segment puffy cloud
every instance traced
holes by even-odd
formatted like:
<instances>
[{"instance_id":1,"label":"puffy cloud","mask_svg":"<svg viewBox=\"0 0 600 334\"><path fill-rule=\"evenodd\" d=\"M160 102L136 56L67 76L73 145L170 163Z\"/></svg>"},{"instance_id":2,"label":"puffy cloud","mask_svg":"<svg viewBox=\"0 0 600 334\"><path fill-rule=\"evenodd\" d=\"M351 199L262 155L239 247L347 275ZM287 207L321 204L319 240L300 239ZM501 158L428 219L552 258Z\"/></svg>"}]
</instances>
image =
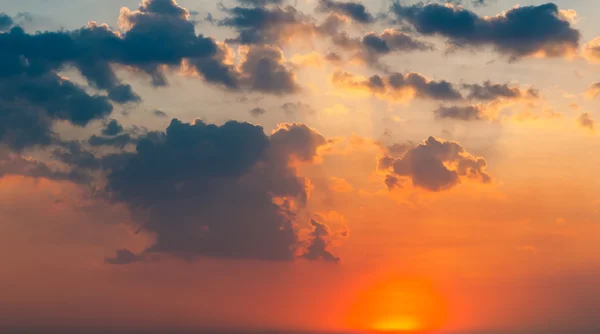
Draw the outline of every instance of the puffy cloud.
<instances>
[{"instance_id":1,"label":"puffy cloud","mask_svg":"<svg viewBox=\"0 0 600 334\"><path fill-rule=\"evenodd\" d=\"M53 130L53 123L58 120L64 120L78 126L85 126L92 120L101 119L110 114L113 108L106 97L98 95L90 95L81 87L53 72L39 74L22 73L5 76L0 75L0 141L5 143L14 150L21 150L27 147L37 145L48 145L57 142L57 136Z\"/></svg>"},{"instance_id":2,"label":"puffy cloud","mask_svg":"<svg viewBox=\"0 0 600 334\"><path fill-rule=\"evenodd\" d=\"M223 8L228 17L218 21L218 25L230 27L236 30L238 34L237 37L228 41L229 42L245 44L285 44L291 37L306 36L314 36L317 32L317 27L313 22L312 18L291 6L282 7L278 6L270 7L258 6L256 7L243 7Z\"/></svg>"},{"instance_id":3,"label":"puffy cloud","mask_svg":"<svg viewBox=\"0 0 600 334\"><path fill-rule=\"evenodd\" d=\"M125 203L130 207L142 229L156 236L155 243L140 255L158 253L193 259L199 256L271 260L293 260L301 244L296 227L307 201L307 181L297 175L291 161L311 162L326 139L303 124L284 124L270 136L265 135L262 128L247 123L229 122L221 126L211 125L198 121L192 124L173 120L160 141L140 139L135 153L126 156L121 167L115 167L108 177L107 188L114 200Z\"/></svg>"},{"instance_id":4,"label":"puffy cloud","mask_svg":"<svg viewBox=\"0 0 600 334\"><path fill-rule=\"evenodd\" d=\"M391 100L399 100L403 101L415 98L438 100L459 100L463 98L461 93L450 83L446 81L434 81L426 78L420 74L411 72L403 74L401 73L394 73L384 77L377 75L367 78L359 77L346 72L336 71L332 77L333 83L339 87L349 89L357 90L374 94L383 98Z\"/></svg>"},{"instance_id":5,"label":"puffy cloud","mask_svg":"<svg viewBox=\"0 0 600 334\"><path fill-rule=\"evenodd\" d=\"M413 186L436 192L450 189L460 183L461 176L484 183L491 183L491 177L486 171L487 163L483 158L470 155L459 143L440 140L430 136L426 141L411 149L399 158L385 156L379 160L379 169L387 172L386 183L389 188L395 187L405 177L412 181Z\"/></svg>"},{"instance_id":6,"label":"puffy cloud","mask_svg":"<svg viewBox=\"0 0 600 334\"><path fill-rule=\"evenodd\" d=\"M593 131L595 122L594 121L589 113L582 113L578 119L578 124L583 127Z\"/></svg>"},{"instance_id":7,"label":"puffy cloud","mask_svg":"<svg viewBox=\"0 0 600 334\"><path fill-rule=\"evenodd\" d=\"M278 47L268 46L253 45L248 47L243 47L241 52L243 60L240 66L241 79L245 86L254 91L276 94L285 94L298 92L301 89L297 82L295 74L286 66L284 56L282 52Z\"/></svg>"},{"instance_id":8,"label":"puffy cloud","mask_svg":"<svg viewBox=\"0 0 600 334\"><path fill-rule=\"evenodd\" d=\"M433 3L421 3L406 6L397 2L392 6L392 11L398 19L411 25L420 33L427 35L438 35L448 38L453 45L457 47L491 45L499 52L505 54L512 58L519 58L527 56L540 56L553 57L570 56L577 52L581 33L572 26L571 20L564 15L555 4L551 3L535 6L523 6L513 8L502 14L489 17L483 17L460 6L444 5Z\"/></svg>"},{"instance_id":9,"label":"puffy cloud","mask_svg":"<svg viewBox=\"0 0 600 334\"><path fill-rule=\"evenodd\" d=\"M600 37L597 37L592 40L584 45L582 53L583 55L589 62L594 63L600 63Z\"/></svg>"},{"instance_id":10,"label":"puffy cloud","mask_svg":"<svg viewBox=\"0 0 600 334\"><path fill-rule=\"evenodd\" d=\"M371 23L375 20L372 14L368 11L364 5L358 2L345 1L325 0L319 0L318 10L325 12L331 11L339 14L348 17L357 22L364 23Z\"/></svg>"},{"instance_id":11,"label":"puffy cloud","mask_svg":"<svg viewBox=\"0 0 600 334\"><path fill-rule=\"evenodd\" d=\"M326 237L330 236L331 232L328 226L323 223L319 222L315 220L311 220L311 225L313 226L313 230L309 235L314 238L310 242L305 253L301 256L304 258L312 261L321 259L325 261L338 263L340 260L340 258L332 254L328 249L330 243L326 239Z\"/></svg>"}]
</instances>

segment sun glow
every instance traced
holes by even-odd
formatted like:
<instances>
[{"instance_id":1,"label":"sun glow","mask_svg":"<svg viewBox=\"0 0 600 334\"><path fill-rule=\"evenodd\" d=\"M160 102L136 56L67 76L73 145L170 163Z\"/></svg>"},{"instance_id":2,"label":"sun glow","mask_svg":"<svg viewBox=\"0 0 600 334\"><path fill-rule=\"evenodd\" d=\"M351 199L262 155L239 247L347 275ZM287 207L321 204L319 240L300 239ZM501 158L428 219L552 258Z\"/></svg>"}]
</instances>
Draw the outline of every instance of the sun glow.
<instances>
[{"instance_id":1,"label":"sun glow","mask_svg":"<svg viewBox=\"0 0 600 334\"><path fill-rule=\"evenodd\" d=\"M428 282L422 280L394 279L371 285L359 293L358 297L350 313L350 321L353 328L370 331L390 333L411 333L441 328L446 319L446 307L443 299Z\"/></svg>"}]
</instances>

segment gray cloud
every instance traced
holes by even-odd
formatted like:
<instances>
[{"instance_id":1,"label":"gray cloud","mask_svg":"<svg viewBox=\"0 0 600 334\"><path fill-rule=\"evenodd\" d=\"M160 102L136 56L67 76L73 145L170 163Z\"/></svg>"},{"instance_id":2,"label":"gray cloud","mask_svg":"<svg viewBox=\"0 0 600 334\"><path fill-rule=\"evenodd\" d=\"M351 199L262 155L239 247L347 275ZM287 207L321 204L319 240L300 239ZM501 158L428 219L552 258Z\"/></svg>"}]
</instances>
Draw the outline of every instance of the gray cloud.
<instances>
[{"instance_id":1,"label":"gray cloud","mask_svg":"<svg viewBox=\"0 0 600 334\"><path fill-rule=\"evenodd\" d=\"M466 177L484 183L491 183L491 176L485 171L487 164L483 158L473 156L456 142L443 141L430 136L425 142L411 149L399 159L387 156L379 160L379 168L393 177L386 179L386 185L394 187L401 178L409 178L412 182L413 186L436 192L450 189L460 183L460 177Z\"/></svg>"},{"instance_id":2,"label":"gray cloud","mask_svg":"<svg viewBox=\"0 0 600 334\"><path fill-rule=\"evenodd\" d=\"M468 106L457 106L447 107L441 106L434 111L435 117L442 119L456 119L466 121L485 120L489 118L484 114L484 111L482 107L478 105L470 105Z\"/></svg>"},{"instance_id":3,"label":"gray cloud","mask_svg":"<svg viewBox=\"0 0 600 334\"><path fill-rule=\"evenodd\" d=\"M263 128L246 123L228 122L221 126L210 125L199 121L189 124L173 120L167 129L162 141L140 140L135 153L125 157L120 168L115 167L108 177L107 190L115 200L125 203L131 208L142 229L156 236L156 242L142 254L168 254L192 260L199 256L271 260L292 260L301 242L298 238L295 227L307 200L306 181L296 175L295 169L289 166L291 159L308 162L313 160L318 147L326 143L325 138L302 124L286 124L269 136L264 135Z\"/></svg>"},{"instance_id":4,"label":"gray cloud","mask_svg":"<svg viewBox=\"0 0 600 334\"><path fill-rule=\"evenodd\" d=\"M539 98L539 92L533 88L526 90L522 90L517 87L511 86L507 84L494 84L489 81L487 81L482 84L466 84L462 86L469 91L468 97L469 99L486 100L494 100L500 98L510 99L525 98Z\"/></svg>"},{"instance_id":5,"label":"gray cloud","mask_svg":"<svg viewBox=\"0 0 600 334\"><path fill-rule=\"evenodd\" d=\"M328 249L330 245L326 239L331 233L329 227L323 223L319 222L315 220L311 220L311 225L313 226L313 230L309 235L313 238L310 241L306 251L302 256L305 259L313 261L322 259L322 260L336 263L340 261L340 258L332 254Z\"/></svg>"},{"instance_id":6,"label":"gray cloud","mask_svg":"<svg viewBox=\"0 0 600 334\"><path fill-rule=\"evenodd\" d=\"M577 50L581 36L580 32L572 27L570 22L561 16L557 5L550 3L537 6L522 6L511 9L502 15L487 17L480 16L473 12L461 7L450 7L435 3L408 5L403 5L397 2L392 6L392 11L398 19L411 25L420 33L427 35L439 35L448 38L456 47L492 45L496 50L513 58L519 58L541 53L549 57L557 57L571 54Z\"/></svg>"},{"instance_id":7,"label":"gray cloud","mask_svg":"<svg viewBox=\"0 0 600 334\"><path fill-rule=\"evenodd\" d=\"M327 12L331 11L344 16L348 17L357 22L364 23L372 23L375 19L372 14L368 11L364 5L358 2L349 1L319 0L318 10L320 11Z\"/></svg>"}]
</instances>

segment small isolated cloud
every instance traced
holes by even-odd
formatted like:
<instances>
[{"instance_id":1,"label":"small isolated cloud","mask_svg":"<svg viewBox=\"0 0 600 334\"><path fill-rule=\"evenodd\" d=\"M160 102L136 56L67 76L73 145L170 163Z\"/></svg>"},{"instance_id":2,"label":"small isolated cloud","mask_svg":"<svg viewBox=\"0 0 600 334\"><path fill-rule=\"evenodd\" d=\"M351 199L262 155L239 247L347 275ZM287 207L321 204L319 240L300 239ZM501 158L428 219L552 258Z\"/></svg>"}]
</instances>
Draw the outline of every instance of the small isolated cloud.
<instances>
[{"instance_id":1,"label":"small isolated cloud","mask_svg":"<svg viewBox=\"0 0 600 334\"><path fill-rule=\"evenodd\" d=\"M165 112L157 109L152 112L154 116L155 116L163 118L168 117L168 114Z\"/></svg>"},{"instance_id":2,"label":"small isolated cloud","mask_svg":"<svg viewBox=\"0 0 600 334\"><path fill-rule=\"evenodd\" d=\"M250 114L255 117L258 117L264 115L267 111L263 108L258 107L250 110Z\"/></svg>"},{"instance_id":3,"label":"small isolated cloud","mask_svg":"<svg viewBox=\"0 0 600 334\"><path fill-rule=\"evenodd\" d=\"M578 124L582 127L589 129L589 130L594 131L595 120L594 122L594 120L589 113L582 113L578 119Z\"/></svg>"},{"instance_id":4,"label":"small isolated cloud","mask_svg":"<svg viewBox=\"0 0 600 334\"><path fill-rule=\"evenodd\" d=\"M408 179L412 181L413 186L436 192L450 189L459 184L462 178L467 178L483 183L491 182L491 176L486 172L487 162L482 158L471 155L458 143L429 137L426 141L411 149L398 159L387 155L379 160L379 169L387 173L386 184L390 189L396 187L402 179Z\"/></svg>"}]
</instances>

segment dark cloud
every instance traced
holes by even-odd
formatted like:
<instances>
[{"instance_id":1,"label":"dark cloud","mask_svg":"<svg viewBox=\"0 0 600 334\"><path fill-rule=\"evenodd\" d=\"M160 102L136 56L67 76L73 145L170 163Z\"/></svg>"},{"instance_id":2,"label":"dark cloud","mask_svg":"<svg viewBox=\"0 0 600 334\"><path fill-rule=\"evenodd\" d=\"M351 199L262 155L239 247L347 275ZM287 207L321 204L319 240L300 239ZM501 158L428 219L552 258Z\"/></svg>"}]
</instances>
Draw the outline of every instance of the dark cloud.
<instances>
[{"instance_id":1,"label":"dark cloud","mask_svg":"<svg viewBox=\"0 0 600 334\"><path fill-rule=\"evenodd\" d=\"M112 118L105 126L102 130L102 134L106 136L114 136L119 134L123 132L124 130L123 126L116 120Z\"/></svg>"},{"instance_id":2,"label":"dark cloud","mask_svg":"<svg viewBox=\"0 0 600 334\"><path fill-rule=\"evenodd\" d=\"M380 57L396 52L408 52L433 50L434 48L432 44L419 40L407 33L396 29L386 29L383 33L379 34L372 32L368 33L361 38L352 38L346 33L338 33L332 36L332 42L337 46L347 51L355 52L353 57L362 61L368 65L376 67L384 67L379 63Z\"/></svg>"},{"instance_id":3,"label":"dark cloud","mask_svg":"<svg viewBox=\"0 0 600 334\"><path fill-rule=\"evenodd\" d=\"M59 181L67 181L82 184L87 184L91 181L91 177L84 173L74 170L57 170L52 168L44 162L38 161L23 157L20 155L0 149L0 178L1 178L7 175L16 175L25 176L33 178L41 178Z\"/></svg>"},{"instance_id":4,"label":"dark cloud","mask_svg":"<svg viewBox=\"0 0 600 334\"><path fill-rule=\"evenodd\" d=\"M265 114L267 111L263 108L258 107L250 110L250 114L255 117L258 117Z\"/></svg>"},{"instance_id":5,"label":"dark cloud","mask_svg":"<svg viewBox=\"0 0 600 334\"><path fill-rule=\"evenodd\" d=\"M402 178L409 178L414 186L436 192L450 189L460 183L460 177L466 177L484 183L491 183L491 176L485 171L487 164L483 158L473 156L456 142L443 141L430 136L425 142L411 149L399 159L387 156L379 160L379 169L389 172L392 178L386 178L386 183L390 188L390 182L394 185Z\"/></svg>"},{"instance_id":6,"label":"dark cloud","mask_svg":"<svg viewBox=\"0 0 600 334\"><path fill-rule=\"evenodd\" d=\"M14 24L14 20L8 15L4 13L0 13L0 32L3 31L7 31Z\"/></svg>"},{"instance_id":7,"label":"dark cloud","mask_svg":"<svg viewBox=\"0 0 600 334\"><path fill-rule=\"evenodd\" d=\"M285 64L285 60L281 50L272 46L262 46L257 45L250 46L240 67L241 77L244 85L249 87L251 90L256 91L274 94L286 94L298 92L301 88L296 81L296 76Z\"/></svg>"},{"instance_id":8,"label":"dark cloud","mask_svg":"<svg viewBox=\"0 0 600 334\"><path fill-rule=\"evenodd\" d=\"M348 17L357 22L364 23L372 23L374 19L373 15L368 11L364 5L358 2L346 1L324 0L319 0L318 10L325 12L331 11Z\"/></svg>"},{"instance_id":9,"label":"dark cloud","mask_svg":"<svg viewBox=\"0 0 600 334\"><path fill-rule=\"evenodd\" d=\"M118 135L114 136L99 136L95 135L91 136L88 140L88 144L91 146L111 146L115 147L122 148L130 144L135 144L137 139L133 137L128 133Z\"/></svg>"},{"instance_id":10,"label":"dark cloud","mask_svg":"<svg viewBox=\"0 0 600 334\"><path fill-rule=\"evenodd\" d=\"M200 256L270 260L293 260L300 243L296 229L300 211L307 206L307 181L296 175L296 170L289 164L294 161L312 162L319 146L327 141L312 129L299 124L286 124L269 136L264 135L263 128L246 123L228 122L221 126L211 125L198 121L192 124L173 120L161 141L139 140L135 154L126 156L122 166L109 173L107 188L114 200L124 202L130 207L142 229L156 236L155 243L142 254L162 253L190 259Z\"/></svg>"},{"instance_id":11,"label":"dark cloud","mask_svg":"<svg viewBox=\"0 0 600 334\"><path fill-rule=\"evenodd\" d=\"M583 127L593 131L594 129L595 122L594 121L589 113L582 113L578 119L578 124Z\"/></svg>"},{"instance_id":12,"label":"dark cloud","mask_svg":"<svg viewBox=\"0 0 600 334\"><path fill-rule=\"evenodd\" d=\"M333 82L339 86L367 91L394 100L398 99L400 100L415 97L426 99L441 100L459 100L463 98L461 93L450 83L444 80L440 81L429 80L420 74L416 73L394 73L387 76L383 76L375 75L367 79L359 78L347 72L335 71L333 77Z\"/></svg>"},{"instance_id":13,"label":"dark cloud","mask_svg":"<svg viewBox=\"0 0 600 334\"><path fill-rule=\"evenodd\" d=\"M513 87L506 84L494 84L487 80L484 84L466 84L462 86L469 91L468 97L469 99L486 100L494 100L500 98L508 99L529 98L539 98L539 92L535 89L531 88L527 90L522 90L517 87Z\"/></svg>"},{"instance_id":14,"label":"dark cloud","mask_svg":"<svg viewBox=\"0 0 600 334\"><path fill-rule=\"evenodd\" d=\"M304 258L311 261L318 260L322 260L330 262L339 262L340 258L332 254L328 249L329 243L326 239L331 233L329 227L323 223L319 222L315 220L311 220L311 225L313 226L313 230L310 234L311 238L312 237L306 251L302 256Z\"/></svg>"},{"instance_id":15,"label":"dark cloud","mask_svg":"<svg viewBox=\"0 0 600 334\"><path fill-rule=\"evenodd\" d=\"M404 5L397 2L392 6L392 11L398 19L411 25L420 33L427 35L438 35L446 37L457 47L491 45L498 51L514 58L542 54L548 57L555 57L572 55L578 48L581 35L559 11L557 5L550 3L537 6L524 6L512 8L502 15L483 17L462 7L441 5L436 3Z\"/></svg>"},{"instance_id":16,"label":"dark cloud","mask_svg":"<svg viewBox=\"0 0 600 334\"><path fill-rule=\"evenodd\" d=\"M489 118L485 115L483 107L479 105L470 105L468 106L457 106L447 107L441 106L433 112L436 117L442 119L455 119L459 120L468 121L485 120Z\"/></svg>"},{"instance_id":17,"label":"dark cloud","mask_svg":"<svg viewBox=\"0 0 600 334\"><path fill-rule=\"evenodd\" d=\"M317 32L317 28L312 19L298 10L291 6L279 7L280 6L270 7L259 6L261 7L244 7L222 8L229 16L217 22L219 25L234 28L238 33L238 37L227 41L230 42L244 44L284 44L293 37L302 35L311 36Z\"/></svg>"},{"instance_id":18,"label":"dark cloud","mask_svg":"<svg viewBox=\"0 0 600 334\"><path fill-rule=\"evenodd\" d=\"M237 0L240 4L245 5L258 7L261 6L271 5L269 4L279 5L283 4L286 0Z\"/></svg>"},{"instance_id":19,"label":"dark cloud","mask_svg":"<svg viewBox=\"0 0 600 334\"><path fill-rule=\"evenodd\" d=\"M159 110L155 110L151 113L154 113L152 114L158 117L168 117L168 114L166 112Z\"/></svg>"},{"instance_id":20,"label":"dark cloud","mask_svg":"<svg viewBox=\"0 0 600 334\"><path fill-rule=\"evenodd\" d=\"M38 145L48 145L55 142L57 137L53 130L53 121L64 120L78 126L85 126L92 120L104 118L112 112L112 106L105 96L87 94L83 88L61 77L55 73L50 72L36 75L27 73L12 75L5 77L0 76L0 140L15 150L21 150L29 146Z\"/></svg>"}]
</instances>

